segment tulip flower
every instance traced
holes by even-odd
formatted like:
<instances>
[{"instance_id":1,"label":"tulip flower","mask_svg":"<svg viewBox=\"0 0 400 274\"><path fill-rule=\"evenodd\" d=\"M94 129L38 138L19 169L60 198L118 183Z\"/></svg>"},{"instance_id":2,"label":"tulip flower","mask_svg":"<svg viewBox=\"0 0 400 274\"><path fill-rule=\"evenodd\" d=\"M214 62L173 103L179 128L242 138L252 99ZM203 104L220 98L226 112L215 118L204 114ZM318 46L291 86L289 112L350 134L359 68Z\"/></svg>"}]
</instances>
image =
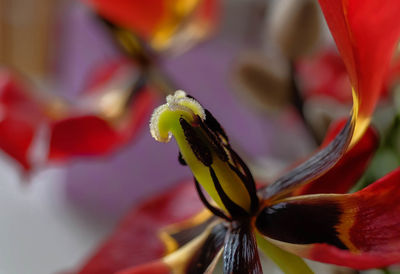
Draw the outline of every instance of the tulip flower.
<instances>
[{"instance_id":1,"label":"tulip flower","mask_svg":"<svg viewBox=\"0 0 400 274\"><path fill-rule=\"evenodd\" d=\"M85 0L94 10L106 19L123 28L133 32L151 45L153 49L160 51L170 49L173 47L185 48L194 43L205 38L214 27L218 10L219 1L213 0L198 0L190 1L174 0L170 1L166 0L148 0L150 1L126 0L111 1L103 0Z\"/></svg>"},{"instance_id":2,"label":"tulip flower","mask_svg":"<svg viewBox=\"0 0 400 274\"><path fill-rule=\"evenodd\" d=\"M396 21L400 10L400 3L394 0L384 2L377 0L347 0L337 1L319 0L320 4L345 65L353 88L353 108L350 118L335 129L337 134L310 158L267 186L257 189L250 171L230 145L228 137L217 120L192 97L181 91L167 97L167 103L156 109L151 120L151 134L159 142L167 142L174 136L180 150L179 159L181 164L189 166L193 173L195 188L206 210L185 221L159 230L159 237L165 244L165 256L143 264L124 269L117 267L112 270L122 274L155 273L200 273L212 271L219 257L223 257L224 273L262 273L258 250L259 248L287 273L310 273L311 271L298 256L322 262L360 269L383 267L400 262L400 207L398 203L400 195L400 169L395 170L364 189L351 194L344 194L355 181L353 172L364 164L363 156L358 162L353 157L357 152L357 145L367 144L373 150L376 137L369 125L370 120L381 91L394 48L400 36L400 24ZM92 273L87 266L81 273ZM146 241L136 250L145 249ZM110 242L109 247L116 243Z\"/></svg>"},{"instance_id":3,"label":"tulip flower","mask_svg":"<svg viewBox=\"0 0 400 274\"><path fill-rule=\"evenodd\" d=\"M155 93L139 82L140 76L130 62L118 60L108 64L95 73L92 81L85 94L81 96L78 103L72 104L60 97L33 90L22 84L21 80L5 69L0 70L0 102L2 106L2 119L0 123L0 146L3 151L19 163L26 172L43 163L38 163L38 159L32 154L35 150L41 154L39 159L45 162L64 161L74 157L103 155L110 153L133 139L146 120L152 108L157 97Z\"/></svg>"}]
</instances>

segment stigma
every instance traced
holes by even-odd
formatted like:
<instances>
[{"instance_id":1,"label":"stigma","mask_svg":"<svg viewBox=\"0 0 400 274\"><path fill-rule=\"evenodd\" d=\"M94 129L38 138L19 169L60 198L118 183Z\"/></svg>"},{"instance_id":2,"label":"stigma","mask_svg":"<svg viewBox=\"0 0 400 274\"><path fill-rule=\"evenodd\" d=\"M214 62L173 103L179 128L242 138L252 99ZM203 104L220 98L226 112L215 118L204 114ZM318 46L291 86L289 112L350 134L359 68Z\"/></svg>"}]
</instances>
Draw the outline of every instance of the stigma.
<instances>
[{"instance_id":1,"label":"stigma","mask_svg":"<svg viewBox=\"0 0 400 274\"><path fill-rule=\"evenodd\" d=\"M167 96L166 103L156 108L151 118L150 125L151 136L160 142L169 142L173 136L180 150L179 161L189 166L195 178L196 187L203 202L216 215L231 219L235 219L251 215L258 209L258 199L253 178L248 168L237 154L231 148L227 135L219 123L208 110L203 108L194 98L179 90L173 95ZM202 192L202 188L208 193L213 201L208 200Z\"/></svg>"}]
</instances>

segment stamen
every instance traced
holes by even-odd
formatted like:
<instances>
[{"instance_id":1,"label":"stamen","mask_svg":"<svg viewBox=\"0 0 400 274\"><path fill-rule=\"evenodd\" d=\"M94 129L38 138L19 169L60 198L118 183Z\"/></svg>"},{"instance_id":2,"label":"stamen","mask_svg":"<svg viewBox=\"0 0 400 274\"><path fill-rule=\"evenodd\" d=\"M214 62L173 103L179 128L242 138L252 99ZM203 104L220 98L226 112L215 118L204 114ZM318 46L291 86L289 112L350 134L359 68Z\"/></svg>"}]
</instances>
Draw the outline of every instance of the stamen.
<instances>
[{"instance_id":1,"label":"stamen","mask_svg":"<svg viewBox=\"0 0 400 274\"><path fill-rule=\"evenodd\" d=\"M258 207L258 200L255 191L254 181L248 169L235 153L231 151L227 136L221 126L209 111L204 110L197 101L191 97L189 97L182 91L177 91L174 95L167 96L167 103L156 109L152 117L150 126L153 137L157 140L163 142L168 142L173 134L179 147L181 155L178 158L181 164L189 166L198 181L216 203L220 211L227 215L236 216L240 218L245 215L248 216L256 211Z\"/></svg>"},{"instance_id":2,"label":"stamen","mask_svg":"<svg viewBox=\"0 0 400 274\"><path fill-rule=\"evenodd\" d=\"M221 136L225 144L228 144L229 141L227 136L223 128L222 127L212 114L206 108L205 111L205 118L206 116L205 122L208 127L214 132Z\"/></svg>"},{"instance_id":3,"label":"stamen","mask_svg":"<svg viewBox=\"0 0 400 274\"><path fill-rule=\"evenodd\" d=\"M214 150L218 156L222 161L227 162L229 159L228 155L226 153L225 149L223 148L221 143L223 142L219 136L214 134L201 119L200 122L199 121L201 127L207 135L212 146Z\"/></svg>"},{"instance_id":4,"label":"stamen","mask_svg":"<svg viewBox=\"0 0 400 274\"><path fill-rule=\"evenodd\" d=\"M210 166L213 162L213 161L210 149L203 142L196 132L192 127L185 119L181 118L180 117L179 121L183 130L184 135L193 152L197 159L201 162L206 166Z\"/></svg>"}]
</instances>

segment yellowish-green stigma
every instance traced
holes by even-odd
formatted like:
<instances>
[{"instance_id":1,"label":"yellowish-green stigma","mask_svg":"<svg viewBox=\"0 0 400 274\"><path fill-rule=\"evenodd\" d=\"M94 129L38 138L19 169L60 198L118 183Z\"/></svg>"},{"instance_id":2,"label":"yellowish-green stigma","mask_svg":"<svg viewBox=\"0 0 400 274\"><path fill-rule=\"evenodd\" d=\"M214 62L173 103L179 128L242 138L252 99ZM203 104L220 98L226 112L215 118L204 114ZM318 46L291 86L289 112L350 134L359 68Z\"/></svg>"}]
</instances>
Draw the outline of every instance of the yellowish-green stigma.
<instances>
[{"instance_id":1,"label":"yellowish-green stigma","mask_svg":"<svg viewBox=\"0 0 400 274\"><path fill-rule=\"evenodd\" d=\"M150 122L150 130L153 137L159 142L168 142L174 136L180 150L180 162L189 166L194 174L196 185L203 202L217 211L221 209L229 214L229 218L235 218L255 212L258 206L258 201L254 181L247 167L237 154L231 148L227 137L221 126L208 110L204 109L194 98L181 91L176 91L174 95L167 96L167 102L155 109ZM218 206L218 209L208 203L200 188L199 183L203 187Z\"/></svg>"}]
</instances>

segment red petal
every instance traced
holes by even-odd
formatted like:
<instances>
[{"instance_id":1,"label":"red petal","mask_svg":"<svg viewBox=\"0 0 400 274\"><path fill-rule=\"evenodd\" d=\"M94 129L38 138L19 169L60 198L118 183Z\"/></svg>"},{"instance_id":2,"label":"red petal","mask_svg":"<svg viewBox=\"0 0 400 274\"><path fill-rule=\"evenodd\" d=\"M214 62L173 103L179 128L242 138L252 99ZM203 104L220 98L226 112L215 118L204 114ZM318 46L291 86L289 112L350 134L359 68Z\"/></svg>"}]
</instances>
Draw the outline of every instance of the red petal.
<instances>
[{"instance_id":1,"label":"red petal","mask_svg":"<svg viewBox=\"0 0 400 274\"><path fill-rule=\"evenodd\" d=\"M267 236L279 241L278 245L289 251L310 259L360 269L377 268L400 262L400 168L355 194L335 195L311 195L288 199L267 207L262 211L257 222L257 227ZM283 224L290 222L292 227Z\"/></svg>"},{"instance_id":2,"label":"red petal","mask_svg":"<svg viewBox=\"0 0 400 274\"><path fill-rule=\"evenodd\" d=\"M89 78L87 86L85 88L85 94L99 92L104 91L104 86L106 86L116 78L123 73L119 72L124 70L129 72L132 76L137 73L138 73L138 69L132 61L126 58L117 58L112 60L107 60L105 64L98 67Z\"/></svg>"},{"instance_id":3,"label":"red petal","mask_svg":"<svg viewBox=\"0 0 400 274\"><path fill-rule=\"evenodd\" d=\"M88 115L69 118L56 122L51 127L51 138L48 158L51 160L61 160L79 156L96 156L105 154L114 150L130 141L136 136L138 132L147 121L156 99L155 93L145 90L137 94L131 105L126 118L121 123L120 127L112 125L107 121L100 117L93 115Z\"/></svg>"},{"instance_id":4,"label":"red petal","mask_svg":"<svg viewBox=\"0 0 400 274\"><path fill-rule=\"evenodd\" d=\"M351 87L345 65L339 54L331 48L327 49L324 49L313 56L313 57L302 60L296 63L296 71L301 81L301 89L304 97L307 98L319 96L327 96L335 99L342 103L349 104L352 102Z\"/></svg>"},{"instance_id":5,"label":"red petal","mask_svg":"<svg viewBox=\"0 0 400 274\"><path fill-rule=\"evenodd\" d=\"M307 257L309 259L321 262L339 265L361 270L365 269L378 268L382 268L391 265L395 264L400 263L400 252L384 253L373 253L375 252L356 254L335 248L335 247L323 244L316 244L311 248Z\"/></svg>"},{"instance_id":6,"label":"red petal","mask_svg":"<svg viewBox=\"0 0 400 274\"><path fill-rule=\"evenodd\" d=\"M360 179L373 156L379 144L378 136L375 130L370 126L356 145L355 145L342 156L338 163L322 176L295 191L294 196L307 194L330 193L347 193L354 184ZM322 145L323 146L327 145L334 138L344 125L346 121L344 120L335 124L329 131Z\"/></svg>"},{"instance_id":7,"label":"red petal","mask_svg":"<svg viewBox=\"0 0 400 274\"><path fill-rule=\"evenodd\" d=\"M192 180L182 183L167 192L150 199L146 201L127 215L107 241L103 244L93 257L89 260L79 273L83 274L98 273L112 273L130 267L158 259L165 254L165 246L157 236L160 229L165 226L177 222L182 221L203 209L203 206L198 198Z\"/></svg>"},{"instance_id":8,"label":"red petal","mask_svg":"<svg viewBox=\"0 0 400 274\"><path fill-rule=\"evenodd\" d=\"M82 116L65 119L52 125L49 158L53 160L66 158L72 156L82 156L103 154L109 152L116 144L120 142L120 139L116 131L104 120L95 116Z\"/></svg>"},{"instance_id":9,"label":"red petal","mask_svg":"<svg viewBox=\"0 0 400 274\"><path fill-rule=\"evenodd\" d=\"M132 141L142 127L148 120L152 109L157 98L156 94L148 88L144 87L136 92L130 100L130 106L116 106L123 108L120 115L107 120L105 117L101 116L103 110L100 105L101 100L99 98L117 90L121 91L122 96L127 93L133 88L135 84L132 80L139 72L135 64L125 58L119 58L110 61L99 67L90 78L88 86L81 98L88 106L84 105L85 109L78 105L84 114L74 114L73 109L61 119L54 122L51 126L51 138L48 158L51 160L65 160L72 157L81 156L96 156L105 154L113 151L128 142Z\"/></svg>"},{"instance_id":10,"label":"red petal","mask_svg":"<svg viewBox=\"0 0 400 274\"><path fill-rule=\"evenodd\" d=\"M383 83L392 55L394 49L400 35L400 25L398 22L398 16L400 13L400 2L396 0L389 0L385 1L377 0L341 0L336 1L326 0L319 0L322 9L329 27L344 61L350 77L350 80L358 96L355 103L359 102L359 110L358 125L356 126L355 139L359 138L368 125L369 117L372 113L383 87Z\"/></svg>"},{"instance_id":11,"label":"red petal","mask_svg":"<svg viewBox=\"0 0 400 274\"><path fill-rule=\"evenodd\" d=\"M148 0L144 1L138 0L117 0L113 1L103 0L82 0L87 2L102 16L119 26L130 30L137 34L149 42L157 50L163 50L171 46L171 42L178 46L183 43L187 46L204 38L214 27L219 7L219 0L174 1L162 0ZM171 41L177 36L177 41ZM182 35L174 36L178 33Z\"/></svg>"},{"instance_id":12,"label":"red petal","mask_svg":"<svg viewBox=\"0 0 400 274\"><path fill-rule=\"evenodd\" d=\"M29 150L39 125L44 122L45 119L37 103L29 93L17 81L10 73L2 70L0 73L0 102L1 106L0 121L0 148L6 153L20 163L25 170L29 170L31 168L31 164L29 160Z\"/></svg>"},{"instance_id":13,"label":"red petal","mask_svg":"<svg viewBox=\"0 0 400 274\"><path fill-rule=\"evenodd\" d=\"M106 0L85 0L92 5L99 14L120 25L136 31L138 33L145 38L150 38L154 33L157 27L159 27L167 13L167 1L159 0L148 0L144 1L140 0L116 0L112 1Z\"/></svg>"}]
</instances>

